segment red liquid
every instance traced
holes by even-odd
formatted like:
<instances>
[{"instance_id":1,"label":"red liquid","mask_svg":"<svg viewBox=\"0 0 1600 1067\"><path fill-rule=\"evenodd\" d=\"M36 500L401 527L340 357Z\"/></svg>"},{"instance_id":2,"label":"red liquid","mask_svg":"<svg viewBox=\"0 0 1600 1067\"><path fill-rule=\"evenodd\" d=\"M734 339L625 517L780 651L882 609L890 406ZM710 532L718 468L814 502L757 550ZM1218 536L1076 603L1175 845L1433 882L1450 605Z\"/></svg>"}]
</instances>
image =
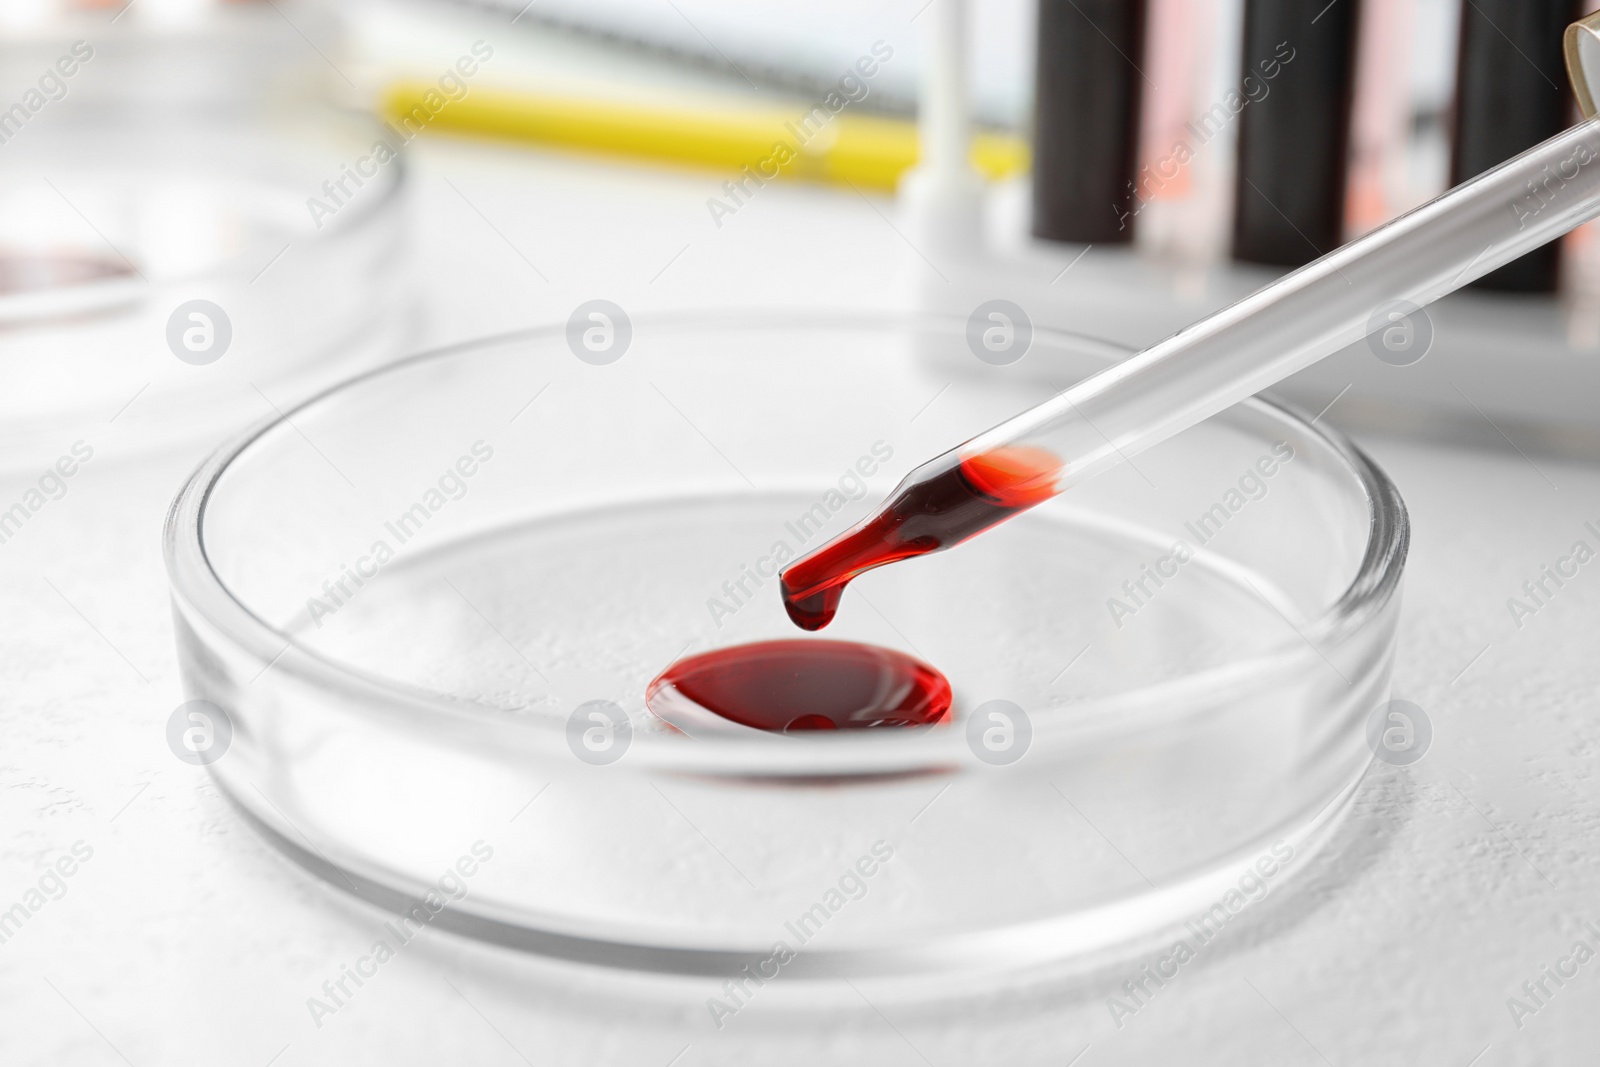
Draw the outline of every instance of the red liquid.
<instances>
[{"instance_id":1,"label":"red liquid","mask_svg":"<svg viewBox=\"0 0 1600 1067\"><path fill-rule=\"evenodd\" d=\"M899 486L887 504L866 521L786 568L779 579L784 605L793 623L812 632L826 626L836 614L845 584L861 573L885 564L949 548L1053 496L1062 465L1058 458L1042 449L1015 445L964 458L942 458L912 472Z\"/></svg>"},{"instance_id":2,"label":"red liquid","mask_svg":"<svg viewBox=\"0 0 1600 1067\"><path fill-rule=\"evenodd\" d=\"M135 272L130 264L97 257L67 253L29 253L0 251L0 293L33 292L74 286L116 277L133 277Z\"/></svg>"},{"instance_id":3,"label":"red liquid","mask_svg":"<svg viewBox=\"0 0 1600 1067\"><path fill-rule=\"evenodd\" d=\"M670 666L647 687L646 705L665 721L678 725L684 722L685 702L745 726L776 732L932 725L947 720L953 692L947 679L931 666L897 651L851 642L795 639L748 644L687 657Z\"/></svg>"}]
</instances>

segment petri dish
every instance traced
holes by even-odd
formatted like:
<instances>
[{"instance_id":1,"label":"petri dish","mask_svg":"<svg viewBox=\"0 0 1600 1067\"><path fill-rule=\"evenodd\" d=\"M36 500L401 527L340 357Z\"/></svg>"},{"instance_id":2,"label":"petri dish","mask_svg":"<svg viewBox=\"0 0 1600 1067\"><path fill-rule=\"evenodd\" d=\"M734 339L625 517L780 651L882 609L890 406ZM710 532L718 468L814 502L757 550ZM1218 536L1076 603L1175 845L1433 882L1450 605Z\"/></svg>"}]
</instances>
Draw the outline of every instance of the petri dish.
<instances>
[{"instance_id":1,"label":"petri dish","mask_svg":"<svg viewBox=\"0 0 1600 1067\"><path fill-rule=\"evenodd\" d=\"M185 690L231 723L231 742L209 768L223 789L286 854L338 887L396 911L436 902L433 925L549 957L638 971L727 976L788 946L784 975L942 981L1079 966L1141 945L1220 901L1265 860L1322 848L1371 759L1364 724L1387 695L1408 533L1404 506L1388 479L1343 437L1270 400L1254 398L955 550L885 568L856 580L826 637L896 648L939 667L954 685L953 721L924 729L685 736L656 719L643 704L647 683L685 653L798 634L779 606L773 562L853 523L908 470L1053 388L970 357L970 374L942 370L967 346L964 321L732 314L640 319L601 366L566 327L520 333L417 356L331 389L221 449L195 472L171 507L164 536ZM1032 349L1083 375L1126 353L1091 339L1039 329Z\"/></svg>"},{"instance_id":2,"label":"petri dish","mask_svg":"<svg viewBox=\"0 0 1600 1067\"><path fill-rule=\"evenodd\" d=\"M235 106L139 107L96 98L66 99L42 114L6 144L7 166L0 176L0 326L7 338L0 376L0 469L47 466L79 436L94 446L114 435L123 454L201 439L207 448L276 407L285 406L395 355L403 322L397 252L403 239L404 164L396 158L373 175L329 217L313 217L307 202L370 150L382 127L369 117L307 102L279 108Z\"/></svg>"}]
</instances>

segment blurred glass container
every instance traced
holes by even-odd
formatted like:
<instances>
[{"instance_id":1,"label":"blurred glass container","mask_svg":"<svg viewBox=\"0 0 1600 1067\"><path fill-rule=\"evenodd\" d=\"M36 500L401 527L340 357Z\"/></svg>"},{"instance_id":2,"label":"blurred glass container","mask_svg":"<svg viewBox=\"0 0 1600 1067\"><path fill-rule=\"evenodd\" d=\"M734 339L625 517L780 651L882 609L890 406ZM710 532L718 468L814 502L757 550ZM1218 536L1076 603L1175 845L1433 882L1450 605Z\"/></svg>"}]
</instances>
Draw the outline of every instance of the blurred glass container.
<instances>
[{"instance_id":1,"label":"blurred glass container","mask_svg":"<svg viewBox=\"0 0 1600 1067\"><path fill-rule=\"evenodd\" d=\"M73 0L9 0L0 9L0 100L8 107L23 96L73 43L81 40L94 55L64 79L67 100L107 100L150 107L257 106L267 101L340 99L351 87L344 59L346 29L334 6L319 0Z\"/></svg>"},{"instance_id":2,"label":"blurred glass container","mask_svg":"<svg viewBox=\"0 0 1600 1067\"><path fill-rule=\"evenodd\" d=\"M327 87L332 65L289 19L317 28L318 5L284 4L179 5L141 2L125 12L76 10L7 30L0 41L0 365L0 467L12 469L50 462L78 437L94 444L115 434L119 453L217 435L392 355L403 328L400 300L405 172L401 158L375 163L374 148L387 132L375 119L336 105Z\"/></svg>"},{"instance_id":3,"label":"blurred glass container","mask_svg":"<svg viewBox=\"0 0 1600 1067\"><path fill-rule=\"evenodd\" d=\"M1364 725L1387 695L1408 530L1403 504L1383 474L1339 436L1269 402L1251 399L952 552L887 568L858 579L828 635L901 649L940 667L956 690L952 727L799 736L685 738L643 710L646 683L685 651L797 635L779 605L772 563L853 523L910 467L1050 390L1002 367L957 385L924 369L929 348L966 351L964 321L727 316L634 322L620 359L598 366L564 327L509 336L415 357L337 388L225 447L197 472L171 508L165 538L186 693L220 707L233 730L212 774L289 855L338 885L399 911L422 899L462 855L494 854L431 923L551 956L641 970L727 976L789 943L784 975L965 976L1074 961L1121 949L1205 911L1269 863L1303 870L1370 762ZM1039 329L1032 344L1081 377L1124 354L1105 343ZM1189 539L1195 554L1128 619L1106 609L1125 581L1170 563L1175 539ZM601 758L586 753L597 700L621 706ZM1002 756L989 741L994 699L1022 710ZM1236 496L1239 513L1198 543L1185 525Z\"/></svg>"}]
</instances>

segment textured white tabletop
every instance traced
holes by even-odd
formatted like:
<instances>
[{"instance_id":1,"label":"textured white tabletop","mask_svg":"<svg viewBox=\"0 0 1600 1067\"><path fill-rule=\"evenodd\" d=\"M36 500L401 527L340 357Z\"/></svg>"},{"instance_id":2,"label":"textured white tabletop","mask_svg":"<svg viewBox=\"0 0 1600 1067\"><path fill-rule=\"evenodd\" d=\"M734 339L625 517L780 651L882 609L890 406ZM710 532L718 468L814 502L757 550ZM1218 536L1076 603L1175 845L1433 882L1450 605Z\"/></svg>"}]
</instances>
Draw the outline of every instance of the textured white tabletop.
<instances>
[{"instance_id":1,"label":"textured white tabletop","mask_svg":"<svg viewBox=\"0 0 1600 1067\"><path fill-rule=\"evenodd\" d=\"M1519 628L1506 601L1580 539L1600 550L1600 466L1383 439L1362 440L1402 489L1415 524L1395 693L1426 708L1435 742L1421 763L1371 773L1333 846L1298 872L1294 892L1267 897L1118 1027L1105 1001L1125 975L948 1005L842 998L814 1011L787 994L757 1002L718 1032L704 1010L710 989L559 970L433 931L420 936L319 1027L306 1002L372 943L384 917L289 864L247 826L198 769L175 760L162 734L179 693L158 536L164 509L197 453L129 460L109 426L92 462L0 552L0 912L27 901L29 916L0 942L0 1064L553 1064L867 1063L888 1064L1549 1064L1591 1062L1600 1036L1600 962L1573 947L1600 948L1600 865L1596 864L1600 562L1588 563ZM910 251L874 205L847 189L771 185L717 229L704 206L721 181L696 171L641 173L599 161L440 140L415 152L411 272L420 318L412 348L564 318L578 302L604 296L635 312L664 307L876 307ZM25 486L4 482L0 502L9 503Z\"/></svg>"}]
</instances>

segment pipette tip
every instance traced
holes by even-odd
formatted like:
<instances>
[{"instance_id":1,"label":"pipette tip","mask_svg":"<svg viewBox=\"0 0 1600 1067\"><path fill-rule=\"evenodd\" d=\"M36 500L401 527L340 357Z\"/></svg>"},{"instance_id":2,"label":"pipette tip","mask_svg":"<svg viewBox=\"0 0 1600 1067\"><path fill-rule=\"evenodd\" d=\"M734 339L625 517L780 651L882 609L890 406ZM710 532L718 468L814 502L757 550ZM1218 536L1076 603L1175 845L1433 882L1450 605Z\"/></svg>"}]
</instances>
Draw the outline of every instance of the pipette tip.
<instances>
[{"instance_id":1,"label":"pipette tip","mask_svg":"<svg viewBox=\"0 0 1600 1067\"><path fill-rule=\"evenodd\" d=\"M1062 465L1058 457L1038 447L1010 445L963 457L951 452L911 472L880 509L864 521L788 566L780 576L780 591L788 617L803 630L816 631L828 625L836 613L846 584L858 575L882 565L951 547L1056 494Z\"/></svg>"}]
</instances>

